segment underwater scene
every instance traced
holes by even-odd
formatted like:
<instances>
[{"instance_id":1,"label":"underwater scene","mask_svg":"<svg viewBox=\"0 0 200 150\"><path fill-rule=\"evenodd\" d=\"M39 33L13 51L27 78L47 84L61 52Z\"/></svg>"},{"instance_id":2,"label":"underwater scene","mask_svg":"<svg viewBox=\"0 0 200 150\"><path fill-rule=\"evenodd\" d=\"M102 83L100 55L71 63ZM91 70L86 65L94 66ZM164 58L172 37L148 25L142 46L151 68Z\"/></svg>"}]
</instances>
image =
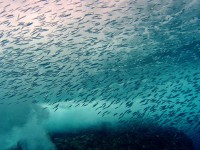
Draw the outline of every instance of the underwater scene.
<instances>
[{"instance_id":1,"label":"underwater scene","mask_svg":"<svg viewBox=\"0 0 200 150\"><path fill-rule=\"evenodd\" d=\"M0 150L200 150L200 0L75 0L0 0Z\"/></svg>"}]
</instances>

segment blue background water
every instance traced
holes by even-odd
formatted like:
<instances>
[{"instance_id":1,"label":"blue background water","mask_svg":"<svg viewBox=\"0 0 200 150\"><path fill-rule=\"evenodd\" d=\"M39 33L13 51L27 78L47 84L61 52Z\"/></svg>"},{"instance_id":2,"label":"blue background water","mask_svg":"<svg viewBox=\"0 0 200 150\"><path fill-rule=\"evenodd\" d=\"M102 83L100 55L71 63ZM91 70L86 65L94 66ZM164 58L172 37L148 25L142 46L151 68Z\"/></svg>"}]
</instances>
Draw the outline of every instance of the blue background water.
<instances>
[{"instance_id":1,"label":"blue background water","mask_svg":"<svg viewBox=\"0 0 200 150\"><path fill-rule=\"evenodd\" d=\"M0 14L0 100L1 107L0 116L2 120L0 132L1 146L6 148L14 144L20 139L28 139L21 134L30 129L42 134L38 137L49 143L48 139L45 135L46 131L41 122L50 119L49 130L61 130L67 126L70 129L96 124L104 120L114 122L118 120L124 120L141 118L145 120L150 119L163 126L172 126L181 130L188 134L198 146L200 138L200 52L200 16L199 8L200 4L199 0L169 1L165 2L157 0L147 1L131 1L127 0L111 1L104 0L88 1L73 0L69 1L1 1L0 5L3 10ZM34 149L34 144L27 140L30 145L29 149ZM69 114L66 119L65 114Z\"/></svg>"}]
</instances>

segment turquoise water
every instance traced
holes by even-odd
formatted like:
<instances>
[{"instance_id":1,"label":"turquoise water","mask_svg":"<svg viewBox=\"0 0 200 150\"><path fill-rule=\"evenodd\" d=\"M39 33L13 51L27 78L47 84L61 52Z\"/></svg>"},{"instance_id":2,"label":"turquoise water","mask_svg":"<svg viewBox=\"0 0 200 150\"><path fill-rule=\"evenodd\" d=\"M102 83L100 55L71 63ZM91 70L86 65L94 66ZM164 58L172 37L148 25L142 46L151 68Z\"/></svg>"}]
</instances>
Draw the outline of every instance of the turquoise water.
<instances>
[{"instance_id":1,"label":"turquoise water","mask_svg":"<svg viewBox=\"0 0 200 150\"><path fill-rule=\"evenodd\" d=\"M114 123L137 119L144 120L150 120L164 127L174 127L182 131L192 138L197 148L200 140L200 38L200 1L196 0L171 1L153 0L149 1L129 0L97 0L93 1L73 0L38 1L0 0L0 8L4 8L0 12L0 114L1 120L0 127L0 145L3 150L9 148L21 140L29 145L27 149L34 150L38 145L46 149L54 149L46 133L51 132L58 132L80 129L104 122ZM42 145L32 139L42 139L46 144ZM32 135L33 131L38 135ZM28 133L25 137L24 133Z\"/></svg>"}]
</instances>

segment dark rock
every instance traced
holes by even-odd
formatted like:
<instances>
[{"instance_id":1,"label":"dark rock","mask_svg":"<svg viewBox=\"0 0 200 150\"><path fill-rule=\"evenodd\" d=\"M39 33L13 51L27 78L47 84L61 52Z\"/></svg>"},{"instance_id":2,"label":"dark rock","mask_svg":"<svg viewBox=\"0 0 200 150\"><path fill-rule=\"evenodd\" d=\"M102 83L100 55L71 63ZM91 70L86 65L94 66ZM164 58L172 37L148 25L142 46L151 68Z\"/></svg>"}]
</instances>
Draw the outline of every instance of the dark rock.
<instances>
[{"instance_id":1,"label":"dark rock","mask_svg":"<svg viewBox=\"0 0 200 150\"><path fill-rule=\"evenodd\" d=\"M55 144L58 150L195 150L191 139L187 137L184 133L173 128L163 128L154 126L149 128L145 127L141 127L133 128L131 126L125 127L120 127L114 128L103 125L102 128L94 128L81 131L74 133L62 134L52 135L52 140Z\"/></svg>"}]
</instances>

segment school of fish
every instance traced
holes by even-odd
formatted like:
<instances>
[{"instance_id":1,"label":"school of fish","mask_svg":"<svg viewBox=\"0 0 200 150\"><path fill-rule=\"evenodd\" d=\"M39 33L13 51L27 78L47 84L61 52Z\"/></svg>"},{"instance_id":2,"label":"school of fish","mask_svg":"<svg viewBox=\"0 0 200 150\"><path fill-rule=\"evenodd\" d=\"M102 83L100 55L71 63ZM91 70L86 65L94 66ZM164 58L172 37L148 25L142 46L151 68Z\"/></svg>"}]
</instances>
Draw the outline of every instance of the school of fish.
<instances>
[{"instance_id":1,"label":"school of fish","mask_svg":"<svg viewBox=\"0 0 200 150\"><path fill-rule=\"evenodd\" d=\"M79 106L84 107L92 103L97 114L103 117L110 115L121 120L127 117L134 119L141 118L149 118L164 126L173 126L186 132L195 132L200 135L200 8L200 1L196 0L163 1L158 0L52 0L0 0L0 105L17 105L21 103L28 102L35 104L45 103L47 107L52 107L56 112L59 108L60 102L72 102L69 107L75 107ZM112 105L116 106L113 112L109 109ZM124 106L125 111L121 112L117 111Z\"/></svg>"}]
</instances>

